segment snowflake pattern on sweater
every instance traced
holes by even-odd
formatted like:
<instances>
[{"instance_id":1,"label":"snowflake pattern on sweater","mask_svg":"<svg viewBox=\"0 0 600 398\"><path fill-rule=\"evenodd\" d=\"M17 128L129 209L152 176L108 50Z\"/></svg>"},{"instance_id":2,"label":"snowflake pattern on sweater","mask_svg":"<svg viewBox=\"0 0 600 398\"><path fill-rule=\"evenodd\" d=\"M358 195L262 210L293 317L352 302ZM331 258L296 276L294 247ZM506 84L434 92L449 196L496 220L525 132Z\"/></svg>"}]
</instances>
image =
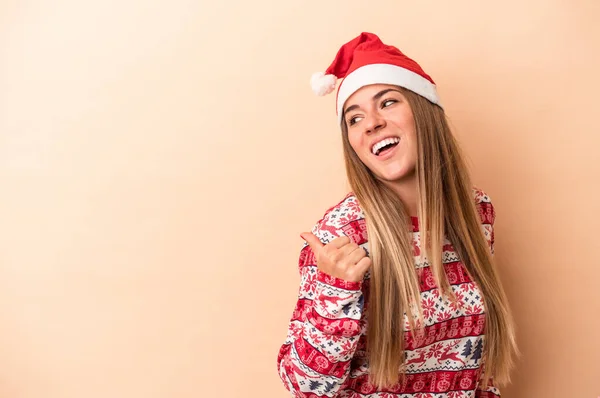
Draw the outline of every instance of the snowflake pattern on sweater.
<instances>
[{"instance_id":1,"label":"snowflake pattern on sweater","mask_svg":"<svg viewBox=\"0 0 600 398\"><path fill-rule=\"evenodd\" d=\"M415 267L420 270L420 286L425 325L424 334L415 339L408 333L405 338L406 374L403 383L381 391L369 383L366 349L366 313L369 284L369 272L361 282L349 282L328 275L318 270L313 252L305 242L299 258L300 285L298 299L289 324L287 337L278 354L278 372L286 388L296 397L314 398L327 397L356 398L481 398L501 397L499 390L491 383L486 386L478 385L483 370L482 358L484 339L485 313L480 289L471 279L450 242L445 239L442 259L447 277L457 300L453 303L437 288L426 258L420 259L420 238L417 218L412 218L413 247L415 256ZM312 231L324 244L343 234L368 251L368 242L364 215L354 195L350 192L341 202L328 210ZM493 255L495 211L489 196L479 189L474 187L473 196L481 219L482 231ZM404 327L408 331L408 318L405 314Z\"/></svg>"}]
</instances>

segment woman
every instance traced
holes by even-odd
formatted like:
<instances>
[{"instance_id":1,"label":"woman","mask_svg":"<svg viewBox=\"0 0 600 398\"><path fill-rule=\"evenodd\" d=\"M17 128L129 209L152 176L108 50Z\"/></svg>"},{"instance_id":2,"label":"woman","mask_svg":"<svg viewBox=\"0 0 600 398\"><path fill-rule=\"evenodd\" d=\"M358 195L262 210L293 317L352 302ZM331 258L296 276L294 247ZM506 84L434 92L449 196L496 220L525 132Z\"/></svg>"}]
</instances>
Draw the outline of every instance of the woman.
<instances>
[{"instance_id":1,"label":"woman","mask_svg":"<svg viewBox=\"0 0 600 398\"><path fill-rule=\"evenodd\" d=\"M337 111L342 133L346 170L352 192L326 212L310 233L301 234L306 243L301 251L299 262L301 281L299 298L290 323L288 336L278 355L278 370L285 387L298 397L484 397L501 396L495 383L506 383L517 351L511 314L502 286L492 263L495 212L489 197L482 191L473 187L459 148L451 133L433 81L417 63L392 46L385 45L375 34L363 33L341 47L327 71L313 76L312 85L318 95L333 92L337 78L344 78L337 92Z\"/></svg>"}]
</instances>

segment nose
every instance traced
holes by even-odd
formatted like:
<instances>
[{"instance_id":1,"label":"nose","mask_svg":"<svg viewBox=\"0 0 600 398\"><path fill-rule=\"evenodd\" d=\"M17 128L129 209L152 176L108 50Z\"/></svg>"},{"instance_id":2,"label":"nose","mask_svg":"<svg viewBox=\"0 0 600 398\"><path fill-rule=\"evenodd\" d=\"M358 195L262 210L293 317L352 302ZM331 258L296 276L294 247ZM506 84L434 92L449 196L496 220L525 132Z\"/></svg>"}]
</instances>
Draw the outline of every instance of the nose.
<instances>
[{"instance_id":1,"label":"nose","mask_svg":"<svg viewBox=\"0 0 600 398\"><path fill-rule=\"evenodd\" d=\"M365 133L370 134L376 132L384 127L385 127L385 120L380 116L378 112L374 112L366 116L366 120L364 120Z\"/></svg>"}]
</instances>

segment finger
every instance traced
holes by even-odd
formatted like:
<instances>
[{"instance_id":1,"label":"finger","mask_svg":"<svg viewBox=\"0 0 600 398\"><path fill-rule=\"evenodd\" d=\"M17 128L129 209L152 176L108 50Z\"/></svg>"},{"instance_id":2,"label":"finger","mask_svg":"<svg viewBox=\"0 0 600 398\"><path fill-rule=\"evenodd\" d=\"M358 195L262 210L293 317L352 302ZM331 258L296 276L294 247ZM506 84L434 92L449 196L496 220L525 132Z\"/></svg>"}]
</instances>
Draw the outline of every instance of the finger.
<instances>
[{"instance_id":1,"label":"finger","mask_svg":"<svg viewBox=\"0 0 600 398\"><path fill-rule=\"evenodd\" d=\"M329 246L338 249L342 247L343 247L351 242L350 238L346 236L341 236L332 240L329 244Z\"/></svg>"},{"instance_id":2,"label":"finger","mask_svg":"<svg viewBox=\"0 0 600 398\"><path fill-rule=\"evenodd\" d=\"M344 236L343 237L339 237L333 240L324 248L324 252L332 261L337 262L343 260L353 249L353 244L348 237Z\"/></svg>"},{"instance_id":3,"label":"finger","mask_svg":"<svg viewBox=\"0 0 600 398\"><path fill-rule=\"evenodd\" d=\"M362 275L364 275L370 267L372 263L371 259L368 257L364 257L358 261L355 268L357 272L361 274Z\"/></svg>"},{"instance_id":4,"label":"finger","mask_svg":"<svg viewBox=\"0 0 600 398\"><path fill-rule=\"evenodd\" d=\"M324 245L313 233L309 232L305 232L300 234L301 237L307 242L310 247L315 253L322 249Z\"/></svg>"},{"instance_id":5,"label":"finger","mask_svg":"<svg viewBox=\"0 0 600 398\"><path fill-rule=\"evenodd\" d=\"M358 263L362 258L366 257L366 253L364 249L360 247L357 247L356 249L352 251L347 255L346 259L349 264L358 264Z\"/></svg>"},{"instance_id":6,"label":"finger","mask_svg":"<svg viewBox=\"0 0 600 398\"><path fill-rule=\"evenodd\" d=\"M342 262L348 265L354 265L360 258L353 257L350 259L351 254L356 252L359 247L356 243L351 242L338 249L334 248L325 248L325 252L327 252L332 260L336 262Z\"/></svg>"},{"instance_id":7,"label":"finger","mask_svg":"<svg viewBox=\"0 0 600 398\"><path fill-rule=\"evenodd\" d=\"M352 242L351 242L338 249L338 251L342 253L343 256L347 256L354 252L359 246L356 244Z\"/></svg>"}]
</instances>

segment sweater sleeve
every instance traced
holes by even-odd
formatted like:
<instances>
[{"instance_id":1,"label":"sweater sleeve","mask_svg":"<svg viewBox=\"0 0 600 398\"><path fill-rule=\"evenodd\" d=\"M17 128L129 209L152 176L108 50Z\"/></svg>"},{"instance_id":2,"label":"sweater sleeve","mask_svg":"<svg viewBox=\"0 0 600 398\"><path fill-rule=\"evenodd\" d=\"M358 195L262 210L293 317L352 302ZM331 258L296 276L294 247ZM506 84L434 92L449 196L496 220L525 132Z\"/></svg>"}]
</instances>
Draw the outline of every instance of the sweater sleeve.
<instances>
[{"instance_id":1,"label":"sweater sleeve","mask_svg":"<svg viewBox=\"0 0 600 398\"><path fill-rule=\"evenodd\" d=\"M278 357L278 372L286 388L296 397L314 398L319 397L334 397L348 376L350 368L350 362L355 352L361 332L360 322L363 305L362 282L349 282L328 275L318 270L316 266L315 255L306 243L300 253L299 268L301 279L297 303L289 323L286 341L280 349Z\"/></svg>"},{"instance_id":2,"label":"sweater sleeve","mask_svg":"<svg viewBox=\"0 0 600 398\"><path fill-rule=\"evenodd\" d=\"M494 224L496 215L494 207L490 198L484 191L478 190L476 195L477 201L477 209L479 213L480 218L483 231L485 237L489 247L492 255L494 254Z\"/></svg>"},{"instance_id":3,"label":"sweater sleeve","mask_svg":"<svg viewBox=\"0 0 600 398\"><path fill-rule=\"evenodd\" d=\"M500 390L499 390L491 384L487 384L489 385L485 388L478 388L475 392L475 398L500 398Z\"/></svg>"},{"instance_id":4,"label":"sweater sleeve","mask_svg":"<svg viewBox=\"0 0 600 398\"><path fill-rule=\"evenodd\" d=\"M490 249L491 254L494 255L494 224L496 215L494 207L490 198L485 192L479 190L477 198L478 198L477 205L478 210L481 220L484 235ZM476 391L475 398L498 398L502 396L499 390L494 384L493 379L490 379L486 386L479 386Z\"/></svg>"},{"instance_id":5,"label":"sweater sleeve","mask_svg":"<svg viewBox=\"0 0 600 398\"><path fill-rule=\"evenodd\" d=\"M493 379L490 379L490 380L487 385L488 386L479 386L476 391L475 394L475 398L500 398L501 394L498 388L494 386Z\"/></svg>"}]
</instances>

